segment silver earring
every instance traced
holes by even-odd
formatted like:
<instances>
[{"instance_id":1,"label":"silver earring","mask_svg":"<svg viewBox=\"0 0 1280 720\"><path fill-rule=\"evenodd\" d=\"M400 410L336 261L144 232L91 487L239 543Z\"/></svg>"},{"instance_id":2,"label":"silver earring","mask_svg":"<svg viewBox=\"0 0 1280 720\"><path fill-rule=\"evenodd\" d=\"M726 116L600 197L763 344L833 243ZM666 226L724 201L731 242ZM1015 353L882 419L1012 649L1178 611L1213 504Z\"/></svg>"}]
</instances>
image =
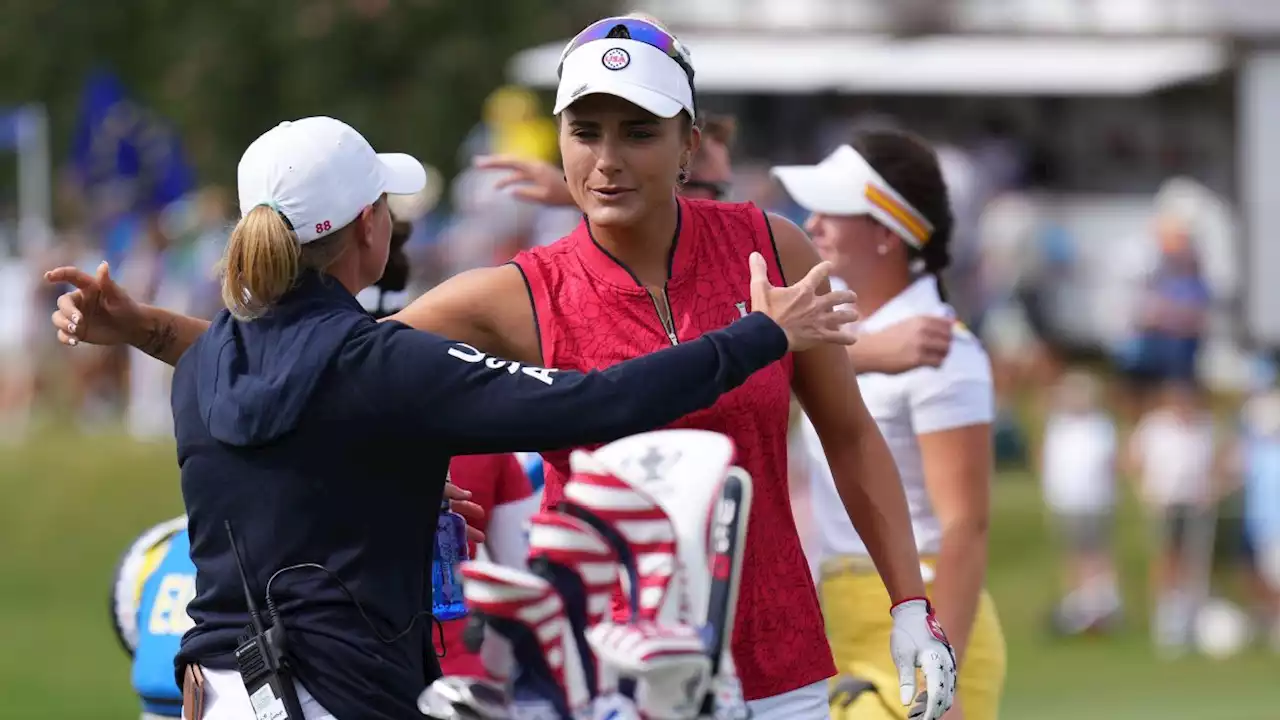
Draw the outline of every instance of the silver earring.
<instances>
[{"instance_id":1,"label":"silver earring","mask_svg":"<svg viewBox=\"0 0 1280 720\"><path fill-rule=\"evenodd\" d=\"M688 182L689 178L689 170L685 167L681 167L678 176L678 183L682 185Z\"/></svg>"}]
</instances>

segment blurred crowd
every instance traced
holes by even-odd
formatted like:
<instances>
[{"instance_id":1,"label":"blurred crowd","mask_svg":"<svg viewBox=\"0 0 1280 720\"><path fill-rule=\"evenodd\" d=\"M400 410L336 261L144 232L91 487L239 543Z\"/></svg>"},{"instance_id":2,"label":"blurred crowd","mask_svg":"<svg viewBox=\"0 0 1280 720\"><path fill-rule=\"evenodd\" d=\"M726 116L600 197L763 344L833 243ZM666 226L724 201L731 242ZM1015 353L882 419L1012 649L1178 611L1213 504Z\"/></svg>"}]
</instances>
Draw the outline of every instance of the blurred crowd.
<instances>
[{"instance_id":1,"label":"blurred crowd","mask_svg":"<svg viewBox=\"0 0 1280 720\"><path fill-rule=\"evenodd\" d=\"M1140 237L1120 241L1072 236L1071 207L1050 209L1035 187L1035 156L1003 129L964 143L938 141L958 224L948 285L959 316L981 337L992 359L998 398L997 458L1006 466L1030 468L1039 476L1053 531L1064 549L1062 600L1053 611L1053 628L1067 634L1110 628L1122 616L1111 542L1120 478L1129 477L1151 520L1152 638L1160 649L1173 653L1195 641L1198 622L1217 622L1211 635L1224 637L1223 622L1264 629L1280 651L1280 571L1275 540L1255 537L1280 521L1280 399L1268 359L1243 353L1231 332L1238 252L1228 204L1194 180L1176 177L1150 190L1150 210ZM39 409L62 406L88 432L123 424L138 441L169 441L172 435L168 390L172 369L135 350L85 346L61 352L46 319L62 289L43 284L41 271L65 263L93 272L104 260L136 299L208 318L221 307L216 269L236 208L231 190L207 185L160 206L123 210L118 189L99 187L88 193L71 176L59 191L73 221L47 249L11 244L0 259L0 441L19 442ZM454 272L504 262L522 248L549 243L568 233L580 219L559 180L556 126L534 92L505 86L489 96L482 117L459 150L460 174L447 180L430 167L428 188L416 197L396 198L392 211L406 239L410 271L404 292L365 291L359 298L370 310L393 310ZM803 214L768 177L766 163L735 152L735 118L712 115L703 119L703 142L685 191L710 198L750 201L803 224ZM1230 607L1217 600L1210 581L1222 507L1236 508L1247 595ZM854 118L828 124L821 133L831 148L868 123L892 123L884 118ZM797 498L797 518L805 525L803 496ZM1207 364L1206 354L1235 360Z\"/></svg>"}]
</instances>

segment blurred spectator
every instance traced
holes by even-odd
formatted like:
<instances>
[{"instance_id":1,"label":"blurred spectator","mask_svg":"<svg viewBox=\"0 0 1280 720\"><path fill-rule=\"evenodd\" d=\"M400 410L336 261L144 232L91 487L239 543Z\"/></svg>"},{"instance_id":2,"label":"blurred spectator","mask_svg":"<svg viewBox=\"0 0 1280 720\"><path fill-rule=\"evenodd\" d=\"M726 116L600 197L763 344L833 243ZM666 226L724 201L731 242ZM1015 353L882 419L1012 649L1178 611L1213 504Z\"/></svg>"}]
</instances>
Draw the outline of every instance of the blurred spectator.
<instances>
[{"instance_id":1,"label":"blurred spectator","mask_svg":"<svg viewBox=\"0 0 1280 720\"><path fill-rule=\"evenodd\" d=\"M1244 553L1247 581L1259 626L1268 629L1272 649L1280 653L1280 388L1269 386L1255 392L1242 409L1240 421L1240 434L1231 452L1226 455L1228 473L1242 480L1244 517Z\"/></svg>"},{"instance_id":2,"label":"blurred spectator","mask_svg":"<svg viewBox=\"0 0 1280 720\"><path fill-rule=\"evenodd\" d=\"M505 191L507 174L496 167L477 167L474 162L484 156L499 156L506 160L527 163L528 167L550 170L558 155L558 125L542 109L536 95L528 89L516 86L503 86L492 92L485 102L482 121L476 126L460 148L460 163L466 168L453 180L452 199L454 216L441 235L440 256L447 274L505 262L523 248L551 242L568 233L579 220L579 213L554 203L554 207ZM553 178L561 178L559 171L553 171Z\"/></svg>"},{"instance_id":3,"label":"blurred spectator","mask_svg":"<svg viewBox=\"0 0 1280 720\"><path fill-rule=\"evenodd\" d=\"M364 289L357 294L357 301L376 318L383 318L395 313L407 305L412 299L406 289L410 273L409 259L404 249L412 232L412 224L393 211L392 215L393 221L387 262L383 275L375 284Z\"/></svg>"},{"instance_id":4,"label":"blurred spectator","mask_svg":"<svg viewBox=\"0 0 1280 720\"><path fill-rule=\"evenodd\" d=\"M443 232L449 221L449 210L440 203L446 184L441 172L432 166L426 164L427 182L422 191L413 197L396 196L388 197L393 216L407 220L412 226L405 248L410 268L409 284L412 294L418 294L440 283L449 276L446 266L441 243Z\"/></svg>"},{"instance_id":5,"label":"blurred spectator","mask_svg":"<svg viewBox=\"0 0 1280 720\"><path fill-rule=\"evenodd\" d=\"M81 344L68 357L74 368L75 387L74 398L77 419L83 431L92 432L108 429L118 421L120 408L123 401L130 349L122 346L104 346ZM68 253L74 266L93 275L105 260L103 248L86 235L75 235L68 239ZM74 289L68 285L60 288L59 293Z\"/></svg>"},{"instance_id":6,"label":"blurred spectator","mask_svg":"<svg viewBox=\"0 0 1280 720\"><path fill-rule=\"evenodd\" d=\"M482 120L473 128L460 149L460 166L468 166L476 156L496 154L509 155L552 163L558 156L558 130L555 122L541 107L536 94L525 88L514 86L504 86L493 91L484 103Z\"/></svg>"},{"instance_id":7,"label":"blurred spectator","mask_svg":"<svg viewBox=\"0 0 1280 720\"><path fill-rule=\"evenodd\" d=\"M982 214L979 229L981 308L978 326L984 344L992 358L998 403L1019 385L1035 355L1038 338L1024 303L1023 289L1033 285L1040 265L1035 240L1040 221L1037 210L1031 200L1023 195L1010 194L993 201Z\"/></svg>"},{"instance_id":8,"label":"blurred spectator","mask_svg":"<svg viewBox=\"0 0 1280 720\"><path fill-rule=\"evenodd\" d=\"M702 132L701 144L690 165L688 178L681 189L683 195L694 198L718 200L728 200L732 189L733 171L731 156L737 132L736 120L732 116L711 114L703 116L699 122Z\"/></svg>"},{"instance_id":9,"label":"blurred spectator","mask_svg":"<svg viewBox=\"0 0 1280 720\"><path fill-rule=\"evenodd\" d=\"M976 168L965 149L945 142L937 142L935 146L941 170L948 189L955 223L951 244L952 264L947 274L948 301L956 307L959 315L967 320L975 316L978 303L980 257L976 238L979 219L986 199L977 194L981 187Z\"/></svg>"},{"instance_id":10,"label":"blurred spectator","mask_svg":"<svg viewBox=\"0 0 1280 720\"><path fill-rule=\"evenodd\" d=\"M447 273L451 274L479 267L485 267L505 262L529 244L540 207L517 198L498 186L504 175L502 171L469 167L454 179L452 195L454 214L448 227L444 229L441 239L441 251ZM580 215L574 211L572 220L576 223Z\"/></svg>"},{"instance_id":11,"label":"blurred spectator","mask_svg":"<svg viewBox=\"0 0 1280 720\"><path fill-rule=\"evenodd\" d=\"M1217 515L1210 510L1213 501L1212 482L1215 459L1215 434L1213 420L1199 388L1184 380L1170 380L1161 386L1156 406L1143 417L1130 439L1128 452L1131 474L1138 480L1138 494L1151 518L1156 540L1150 571L1154 607L1152 635L1158 649L1171 655L1180 652L1190 640L1191 623L1206 595Z\"/></svg>"},{"instance_id":12,"label":"blurred spectator","mask_svg":"<svg viewBox=\"0 0 1280 720\"><path fill-rule=\"evenodd\" d=\"M425 244L419 230L425 218L433 211L439 199L440 185L431 181L440 177L435 169L427 166L428 182L423 191L414 195L389 195L387 201L393 224L387 263L383 276L373 285L357 293L357 300L376 317L385 317L401 309L410 303L414 296L411 286L415 277L421 277L424 269L415 267L415 263L438 261L434 253L422 252L434 244L428 239ZM414 240L429 247L409 249ZM426 271L438 276L438 267Z\"/></svg>"},{"instance_id":13,"label":"blurred spectator","mask_svg":"<svg viewBox=\"0 0 1280 720\"><path fill-rule=\"evenodd\" d=\"M1146 278L1138 301L1132 334L1119 363L1135 394L1139 407L1145 403L1146 390L1167 381L1190 383L1197 381L1197 361L1212 299L1187 222L1177 214L1165 213L1155 218L1156 251L1152 269Z\"/></svg>"},{"instance_id":14,"label":"blurred spectator","mask_svg":"<svg viewBox=\"0 0 1280 720\"><path fill-rule=\"evenodd\" d=\"M1024 141L1017 136L1012 122L1003 116L991 115L983 120L978 138L971 144L971 158L977 169L976 177L981 179L982 188L976 192L979 197L990 199L1006 192L1022 189L1025 183L1030 153Z\"/></svg>"},{"instance_id":15,"label":"blurred spectator","mask_svg":"<svg viewBox=\"0 0 1280 720\"><path fill-rule=\"evenodd\" d=\"M186 312L188 283L178 269L173 242L161 226L159 217L152 217L142 226L143 237L129 242L126 257L119 268L122 285L141 302L158 305L177 312ZM172 437L172 412L169 400L172 368L131 346L128 350L128 361L126 425L131 436L137 441L169 441Z\"/></svg>"},{"instance_id":16,"label":"blurred spectator","mask_svg":"<svg viewBox=\"0 0 1280 720\"><path fill-rule=\"evenodd\" d=\"M1115 505L1115 474L1117 454L1117 438L1115 424L1099 403L1100 384L1092 375L1077 371L1065 375L1054 390L1051 410L1046 423L1043 442L1041 476L1045 503L1064 549L1064 573L1066 591L1054 615L1054 628L1065 635L1108 627L1120 611L1121 601L1112 554L1111 535Z\"/></svg>"},{"instance_id":17,"label":"blurred spectator","mask_svg":"<svg viewBox=\"0 0 1280 720\"><path fill-rule=\"evenodd\" d=\"M41 323L44 318L37 317L36 306L39 289L39 272L20 252L8 256L0 245L0 444L17 443L25 438L36 390L36 371L38 359L33 351L36 333L45 330Z\"/></svg>"},{"instance_id":18,"label":"blurred spectator","mask_svg":"<svg viewBox=\"0 0 1280 720\"><path fill-rule=\"evenodd\" d=\"M211 318L223 307L220 292L220 267L222 255L233 223L234 208L230 194L225 188L212 186L200 190L195 197L195 225L190 231L189 268L188 273L191 284L188 302L188 311L198 317Z\"/></svg>"},{"instance_id":19,"label":"blurred spectator","mask_svg":"<svg viewBox=\"0 0 1280 720\"><path fill-rule=\"evenodd\" d=\"M996 433L996 459L1001 465L1021 461L1027 443L1012 414L1014 398L1029 387L1039 390L1047 386L1056 372L1056 361L1043 336L1046 324L1041 300L1050 289L1044 282L1044 262L1039 241L1041 222L1039 212L1031 199L1021 193L1008 193L996 199L982 212L977 233L978 258L976 303L978 332L991 359L997 406Z\"/></svg>"}]
</instances>

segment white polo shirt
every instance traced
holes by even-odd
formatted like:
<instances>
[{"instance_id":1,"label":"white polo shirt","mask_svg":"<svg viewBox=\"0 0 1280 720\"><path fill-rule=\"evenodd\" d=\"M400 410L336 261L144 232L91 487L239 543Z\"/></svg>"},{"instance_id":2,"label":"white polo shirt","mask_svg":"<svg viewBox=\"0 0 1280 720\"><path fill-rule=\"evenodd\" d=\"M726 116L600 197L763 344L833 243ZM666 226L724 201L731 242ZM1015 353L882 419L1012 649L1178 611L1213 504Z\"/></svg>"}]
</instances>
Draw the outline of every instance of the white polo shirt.
<instances>
[{"instance_id":1,"label":"white polo shirt","mask_svg":"<svg viewBox=\"0 0 1280 720\"><path fill-rule=\"evenodd\" d=\"M1109 512L1115 504L1115 461L1118 448L1115 424L1105 412L1099 410L1082 413L1054 412L1047 420L1043 434L1041 478L1044 500L1050 510L1063 514L1096 514Z\"/></svg>"},{"instance_id":2,"label":"white polo shirt","mask_svg":"<svg viewBox=\"0 0 1280 720\"><path fill-rule=\"evenodd\" d=\"M978 424L992 423L994 416L994 393L989 359L976 337L968 329L957 323L950 352L939 368L922 367L900 374L863 373L857 379L865 403L884 436L898 468L908 500L918 551L923 555L938 553L942 531L932 508L925 482L917 436ZM854 529L838 494L818 436L807 417L802 420L802 429L812 461L811 480L814 511L823 557L868 553ZM935 277L926 274L859 324L860 334L874 333L903 320L922 315L952 316L939 294Z\"/></svg>"},{"instance_id":3,"label":"white polo shirt","mask_svg":"<svg viewBox=\"0 0 1280 720\"><path fill-rule=\"evenodd\" d=\"M1136 453L1141 463L1143 493L1147 500L1158 506L1187 505L1203 502L1210 495L1215 459L1215 429L1212 416L1206 412L1192 419L1181 419L1170 410L1155 409L1141 419L1130 438L1131 452Z\"/></svg>"}]
</instances>

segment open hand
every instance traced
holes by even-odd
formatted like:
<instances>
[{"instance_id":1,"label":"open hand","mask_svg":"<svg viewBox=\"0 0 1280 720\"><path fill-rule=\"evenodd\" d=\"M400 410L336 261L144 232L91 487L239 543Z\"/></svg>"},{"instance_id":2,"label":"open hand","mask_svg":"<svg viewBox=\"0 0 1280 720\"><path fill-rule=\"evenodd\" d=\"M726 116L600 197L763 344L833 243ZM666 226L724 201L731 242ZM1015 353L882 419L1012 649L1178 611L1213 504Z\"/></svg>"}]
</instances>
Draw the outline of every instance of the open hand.
<instances>
[{"instance_id":1,"label":"open hand","mask_svg":"<svg viewBox=\"0 0 1280 720\"><path fill-rule=\"evenodd\" d=\"M843 326L858 321L859 315L853 307L857 295L849 290L833 291L818 295L830 273L832 263L824 261L815 265L803 279L788 287L775 288L769 283L765 259L757 252L750 255L752 310L762 312L774 320L786 333L790 351L803 351L821 343L851 345L856 342L856 334Z\"/></svg>"},{"instance_id":2,"label":"open hand","mask_svg":"<svg viewBox=\"0 0 1280 720\"><path fill-rule=\"evenodd\" d=\"M508 171L497 183L495 188L500 189L511 188L511 194L517 198L532 203L549 206L574 206L575 202L569 191L561 171L553 165L544 162L505 155L481 156L474 161L474 166L479 169Z\"/></svg>"}]
</instances>

